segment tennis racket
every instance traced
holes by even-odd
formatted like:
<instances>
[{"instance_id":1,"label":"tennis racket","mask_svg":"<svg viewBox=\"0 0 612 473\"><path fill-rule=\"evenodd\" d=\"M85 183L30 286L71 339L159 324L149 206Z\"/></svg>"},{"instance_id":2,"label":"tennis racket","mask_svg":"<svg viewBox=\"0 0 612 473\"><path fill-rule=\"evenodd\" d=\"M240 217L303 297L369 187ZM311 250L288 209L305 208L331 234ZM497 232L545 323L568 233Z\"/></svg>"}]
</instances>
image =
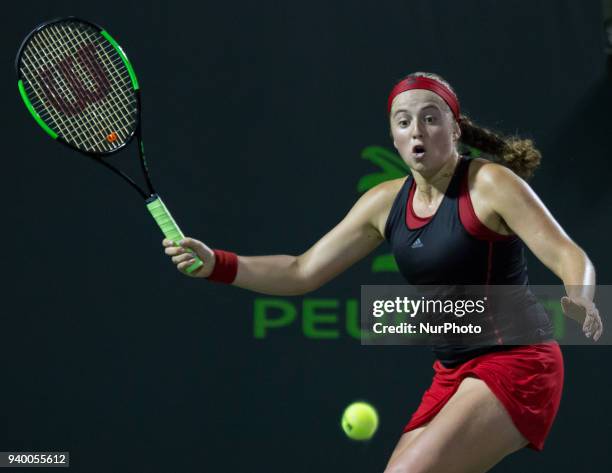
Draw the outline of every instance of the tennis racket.
<instances>
[{"instance_id":1,"label":"tennis racket","mask_svg":"<svg viewBox=\"0 0 612 473\"><path fill-rule=\"evenodd\" d=\"M152 184L144 151L141 127L141 105L140 88L133 68L123 50L107 31L88 21L72 17L67 17L50 21L39 25L26 37L18 51L15 64L20 94L27 108L40 127L53 139L93 159L119 176L144 198L149 211L167 239L177 242L184 236ZM108 162L106 158L126 147L136 137L139 160L146 184L146 191L128 175ZM190 274L202 265L202 261L196 257L196 261L186 269Z\"/></svg>"}]
</instances>

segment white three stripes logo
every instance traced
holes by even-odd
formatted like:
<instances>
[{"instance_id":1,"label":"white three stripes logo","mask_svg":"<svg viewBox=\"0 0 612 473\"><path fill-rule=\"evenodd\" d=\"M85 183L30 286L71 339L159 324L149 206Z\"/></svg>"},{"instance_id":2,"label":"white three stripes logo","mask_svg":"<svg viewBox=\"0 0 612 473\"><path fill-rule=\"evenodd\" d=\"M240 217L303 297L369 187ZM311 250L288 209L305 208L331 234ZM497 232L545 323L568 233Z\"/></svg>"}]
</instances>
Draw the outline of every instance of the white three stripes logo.
<instances>
[{"instance_id":1,"label":"white three stripes logo","mask_svg":"<svg viewBox=\"0 0 612 473\"><path fill-rule=\"evenodd\" d=\"M421 238L417 238L417 239L411 246L411 248L420 248L424 246L420 239Z\"/></svg>"}]
</instances>

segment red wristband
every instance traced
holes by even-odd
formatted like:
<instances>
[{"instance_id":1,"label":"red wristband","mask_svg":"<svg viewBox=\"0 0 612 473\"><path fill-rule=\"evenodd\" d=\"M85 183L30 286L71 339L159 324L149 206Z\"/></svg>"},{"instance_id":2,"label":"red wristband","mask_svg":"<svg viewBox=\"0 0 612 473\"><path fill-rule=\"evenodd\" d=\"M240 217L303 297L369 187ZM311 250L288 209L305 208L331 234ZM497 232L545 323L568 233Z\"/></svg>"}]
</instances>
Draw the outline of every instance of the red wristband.
<instances>
[{"instance_id":1,"label":"red wristband","mask_svg":"<svg viewBox=\"0 0 612 473\"><path fill-rule=\"evenodd\" d=\"M236 276L238 268L238 257L236 253L215 249L213 249L215 257L215 264L212 273L206 278L212 281L230 284L233 282Z\"/></svg>"}]
</instances>

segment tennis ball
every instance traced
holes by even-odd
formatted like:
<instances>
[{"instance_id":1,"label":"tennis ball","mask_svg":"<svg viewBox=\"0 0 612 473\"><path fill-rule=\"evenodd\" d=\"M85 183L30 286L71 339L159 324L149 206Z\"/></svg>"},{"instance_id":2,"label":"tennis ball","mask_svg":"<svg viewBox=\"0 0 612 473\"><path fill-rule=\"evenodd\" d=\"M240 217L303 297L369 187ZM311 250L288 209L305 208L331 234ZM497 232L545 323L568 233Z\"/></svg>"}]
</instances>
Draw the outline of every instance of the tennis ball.
<instances>
[{"instance_id":1,"label":"tennis ball","mask_svg":"<svg viewBox=\"0 0 612 473\"><path fill-rule=\"evenodd\" d=\"M378 427L378 415L373 406L365 402L355 402L347 407L344 412L342 417L341 424L344 431L348 437L354 440L366 440L371 439Z\"/></svg>"}]
</instances>

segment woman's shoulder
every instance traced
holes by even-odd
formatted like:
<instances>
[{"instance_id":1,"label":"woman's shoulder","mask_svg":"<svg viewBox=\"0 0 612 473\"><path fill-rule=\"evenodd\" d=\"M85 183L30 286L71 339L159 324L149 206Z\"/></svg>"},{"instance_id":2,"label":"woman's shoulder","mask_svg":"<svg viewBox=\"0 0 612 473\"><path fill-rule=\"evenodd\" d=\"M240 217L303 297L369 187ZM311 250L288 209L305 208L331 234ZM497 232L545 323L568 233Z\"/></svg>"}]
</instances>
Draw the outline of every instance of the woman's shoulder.
<instances>
[{"instance_id":1,"label":"woman's shoulder","mask_svg":"<svg viewBox=\"0 0 612 473\"><path fill-rule=\"evenodd\" d=\"M397 193L401 188L406 181L410 176L408 175L403 177L385 181L374 187L380 189L380 192L391 193Z\"/></svg>"},{"instance_id":2,"label":"woman's shoulder","mask_svg":"<svg viewBox=\"0 0 612 473\"><path fill-rule=\"evenodd\" d=\"M480 158L474 158L470 160L469 167L468 181L470 189L477 188L495 190L495 188L499 189L499 185L510 180L520 179L512 170L502 164L496 163L486 159Z\"/></svg>"},{"instance_id":3,"label":"woman's shoulder","mask_svg":"<svg viewBox=\"0 0 612 473\"><path fill-rule=\"evenodd\" d=\"M368 190L360 199L370 210L370 221L373 226L378 229L379 233L383 235L387 219L394 201L409 176L382 182Z\"/></svg>"},{"instance_id":4,"label":"woman's shoulder","mask_svg":"<svg viewBox=\"0 0 612 473\"><path fill-rule=\"evenodd\" d=\"M509 203L513 194L524 192L527 186L523 180L507 167L482 158L474 158L470 163L468 177L468 196L478 220L491 230L504 235L514 234L510 228L500 215L499 209Z\"/></svg>"},{"instance_id":5,"label":"woman's shoulder","mask_svg":"<svg viewBox=\"0 0 612 473\"><path fill-rule=\"evenodd\" d=\"M383 205L392 203L406 181L410 176L385 181L380 183L368 190L364 195L368 200L375 201L378 203Z\"/></svg>"}]
</instances>

